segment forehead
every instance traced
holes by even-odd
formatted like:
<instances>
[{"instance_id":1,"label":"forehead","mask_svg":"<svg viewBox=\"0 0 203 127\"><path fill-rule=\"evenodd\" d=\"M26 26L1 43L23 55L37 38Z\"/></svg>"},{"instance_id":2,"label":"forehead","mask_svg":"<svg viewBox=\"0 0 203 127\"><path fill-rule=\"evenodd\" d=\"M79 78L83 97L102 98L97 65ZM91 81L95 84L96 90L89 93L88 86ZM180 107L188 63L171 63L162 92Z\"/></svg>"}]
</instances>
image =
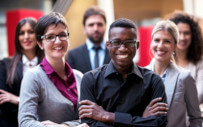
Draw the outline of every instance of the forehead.
<instances>
[{"instance_id":1,"label":"forehead","mask_svg":"<svg viewBox=\"0 0 203 127\"><path fill-rule=\"evenodd\" d=\"M85 25L87 25L93 23L101 23L105 24L105 22L102 16L100 15L93 15L89 16L86 20Z\"/></svg>"},{"instance_id":2,"label":"forehead","mask_svg":"<svg viewBox=\"0 0 203 127\"><path fill-rule=\"evenodd\" d=\"M181 22L180 21L177 25L177 26L179 30L180 31L190 31L190 28L189 24Z\"/></svg>"},{"instance_id":3,"label":"forehead","mask_svg":"<svg viewBox=\"0 0 203 127\"><path fill-rule=\"evenodd\" d=\"M121 27L113 27L110 31L109 35L109 39L111 40L116 39L124 40L131 39L137 39L137 35L135 29L131 28Z\"/></svg>"},{"instance_id":4,"label":"forehead","mask_svg":"<svg viewBox=\"0 0 203 127\"><path fill-rule=\"evenodd\" d=\"M45 31L45 33L49 33L54 32L57 30L61 30L62 31L66 30L66 25L65 27L62 23L58 23L56 26L56 24L52 24L47 27Z\"/></svg>"},{"instance_id":5,"label":"forehead","mask_svg":"<svg viewBox=\"0 0 203 127\"><path fill-rule=\"evenodd\" d=\"M30 24L26 22L26 23L22 25L20 30L25 29L32 29L31 25Z\"/></svg>"}]
</instances>

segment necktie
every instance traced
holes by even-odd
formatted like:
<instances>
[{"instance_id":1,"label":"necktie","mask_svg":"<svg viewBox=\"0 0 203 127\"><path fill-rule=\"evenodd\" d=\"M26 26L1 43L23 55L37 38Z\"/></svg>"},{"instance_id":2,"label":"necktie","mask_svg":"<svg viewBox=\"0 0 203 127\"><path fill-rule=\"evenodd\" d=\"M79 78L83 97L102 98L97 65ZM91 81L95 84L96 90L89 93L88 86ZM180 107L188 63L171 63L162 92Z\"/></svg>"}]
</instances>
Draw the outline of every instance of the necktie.
<instances>
[{"instance_id":1,"label":"necktie","mask_svg":"<svg viewBox=\"0 0 203 127\"><path fill-rule=\"evenodd\" d=\"M95 68L98 68L99 66L99 61L98 52L101 47L99 46L100 47L96 47L92 48L95 50L95 59L94 57Z\"/></svg>"}]
</instances>

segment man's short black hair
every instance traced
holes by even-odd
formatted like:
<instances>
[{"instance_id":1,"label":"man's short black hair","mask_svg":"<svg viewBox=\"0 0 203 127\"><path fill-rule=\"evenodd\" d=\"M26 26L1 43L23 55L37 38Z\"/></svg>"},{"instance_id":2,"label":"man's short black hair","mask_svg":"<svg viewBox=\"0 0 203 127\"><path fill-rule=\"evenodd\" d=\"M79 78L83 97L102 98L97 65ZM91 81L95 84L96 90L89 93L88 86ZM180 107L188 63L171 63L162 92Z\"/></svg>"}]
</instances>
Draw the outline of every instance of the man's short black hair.
<instances>
[{"instance_id":1,"label":"man's short black hair","mask_svg":"<svg viewBox=\"0 0 203 127\"><path fill-rule=\"evenodd\" d=\"M125 18L121 18L119 19L118 19L111 24L109 30L109 34L110 36L110 32L112 28L117 27L131 28L135 30L135 34L137 38L137 28L135 23L131 20Z\"/></svg>"}]
</instances>

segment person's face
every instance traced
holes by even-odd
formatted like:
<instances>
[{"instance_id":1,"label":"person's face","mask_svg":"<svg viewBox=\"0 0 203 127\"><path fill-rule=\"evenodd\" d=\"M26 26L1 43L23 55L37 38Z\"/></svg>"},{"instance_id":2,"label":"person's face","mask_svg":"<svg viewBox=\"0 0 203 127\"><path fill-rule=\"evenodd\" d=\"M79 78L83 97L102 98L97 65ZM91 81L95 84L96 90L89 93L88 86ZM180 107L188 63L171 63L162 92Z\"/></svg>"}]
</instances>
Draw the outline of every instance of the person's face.
<instances>
[{"instance_id":1,"label":"person's face","mask_svg":"<svg viewBox=\"0 0 203 127\"><path fill-rule=\"evenodd\" d=\"M152 38L151 45L151 49L154 56L155 60L162 62L166 62L166 63L170 62L170 61L173 51L175 51L176 47L175 40L174 40L172 35L167 31L163 30L162 30L155 32Z\"/></svg>"},{"instance_id":2,"label":"person's face","mask_svg":"<svg viewBox=\"0 0 203 127\"><path fill-rule=\"evenodd\" d=\"M135 30L131 28L117 27L113 27L115 28L112 28L109 34L110 34L109 39L106 44L109 51L110 52L111 60L116 69L119 71L119 69L129 67L133 64L133 57L134 57L136 53L136 49L139 47L139 43L137 42L134 47L127 47L123 44L119 47L113 47L110 41L117 40L121 42L129 40L135 40L137 39L135 34Z\"/></svg>"},{"instance_id":3,"label":"person's face","mask_svg":"<svg viewBox=\"0 0 203 127\"><path fill-rule=\"evenodd\" d=\"M29 23L25 23L20 29L18 38L21 46L24 52L28 51L35 50L37 43L37 41L35 35L34 30Z\"/></svg>"},{"instance_id":4,"label":"person's face","mask_svg":"<svg viewBox=\"0 0 203 127\"><path fill-rule=\"evenodd\" d=\"M69 42L68 37L65 35L67 35L67 30L65 26L63 24L59 23L58 25L57 23L57 26L54 24L51 25L47 27L47 28L44 35L46 36L42 41L42 45L38 43L42 50L43 48L45 55L46 58L50 60L54 60L64 58L65 60L65 56L67 52ZM48 39L54 38L51 36L54 35L66 36L67 37L67 38L68 39L64 40L59 39L59 36L56 36L56 37L55 41L51 42L53 41L48 41ZM46 38L47 36L47 39Z\"/></svg>"},{"instance_id":5,"label":"person's face","mask_svg":"<svg viewBox=\"0 0 203 127\"><path fill-rule=\"evenodd\" d=\"M89 17L86 20L84 27L84 31L87 36L93 43L98 44L102 42L103 40L104 35L106 27L105 21L104 20L102 16L98 15L93 15Z\"/></svg>"},{"instance_id":6,"label":"person's face","mask_svg":"<svg viewBox=\"0 0 203 127\"><path fill-rule=\"evenodd\" d=\"M179 32L179 41L177 45L178 50L180 50L187 51L187 50L189 47L191 43L192 39L192 35L190 27L188 24L180 22L180 23L177 24L177 25Z\"/></svg>"}]
</instances>

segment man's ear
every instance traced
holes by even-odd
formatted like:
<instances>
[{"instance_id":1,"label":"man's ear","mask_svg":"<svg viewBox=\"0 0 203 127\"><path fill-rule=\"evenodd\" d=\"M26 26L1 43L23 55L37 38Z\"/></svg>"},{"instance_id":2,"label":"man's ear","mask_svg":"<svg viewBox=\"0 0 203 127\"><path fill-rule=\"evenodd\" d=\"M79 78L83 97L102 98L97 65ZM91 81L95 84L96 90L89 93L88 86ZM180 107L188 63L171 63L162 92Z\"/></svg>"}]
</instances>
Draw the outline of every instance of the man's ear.
<instances>
[{"instance_id":1,"label":"man's ear","mask_svg":"<svg viewBox=\"0 0 203 127\"><path fill-rule=\"evenodd\" d=\"M111 45L109 41L107 41L106 44L107 49L110 50L110 47Z\"/></svg>"},{"instance_id":2,"label":"man's ear","mask_svg":"<svg viewBox=\"0 0 203 127\"><path fill-rule=\"evenodd\" d=\"M139 41L135 44L137 45L137 49L139 49Z\"/></svg>"},{"instance_id":3,"label":"man's ear","mask_svg":"<svg viewBox=\"0 0 203 127\"><path fill-rule=\"evenodd\" d=\"M41 43L37 41L37 43L41 50L43 50L43 47Z\"/></svg>"}]
</instances>

